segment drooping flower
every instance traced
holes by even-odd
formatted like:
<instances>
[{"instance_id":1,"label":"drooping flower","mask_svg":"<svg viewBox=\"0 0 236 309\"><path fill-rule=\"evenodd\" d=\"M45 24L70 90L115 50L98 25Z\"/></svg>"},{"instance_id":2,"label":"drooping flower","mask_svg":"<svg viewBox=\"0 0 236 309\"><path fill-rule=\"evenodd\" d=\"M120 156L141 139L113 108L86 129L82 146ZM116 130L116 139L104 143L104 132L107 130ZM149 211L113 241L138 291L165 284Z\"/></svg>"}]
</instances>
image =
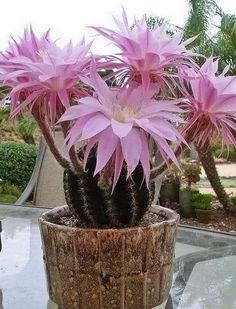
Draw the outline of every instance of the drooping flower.
<instances>
[{"instance_id":1,"label":"drooping flower","mask_svg":"<svg viewBox=\"0 0 236 309\"><path fill-rule=\"evenodd\" d=\"M9 49L0 55L0 79L4 84L12 89L9 95L12 101L11 108L11 117L14 117L23 112L26 107L33 108L35 104L39 107L41 113L48 116L52 123L55 123L57 111L61 109L62 112L70 106L70 100L73 95L77 96L81 94L77 87L80 75L86 73L90 63L90 57L88 54L91 44L86 45L83 39L79 44L74 47L71 42L62 48L50 39L48 31L40 37L36 36L31 28L25 30L24 35L18 42L14 40L9 43Z\"/></svg>"},{"instance_id":2,"label":"drooping flower","mask_svg":"<svg viewBox=\"0 0 236 309\"><path fill-rule=\"evenodd\" d=\"M151 151L149 145L151 137L156 144L160 153L166 161L170 158L178 167L177 160L171 147L168 142L178 143L184 142L182 137L172 123L183 122L179 115L182 111L177 105L177 101L158 101L152 98L156 90L150 88L146 91L142 86L134 87L131 85L121 88L109 88L103 80L96 72L94 65L90 72L90 77L82 80L94 89L95 93L93 97L90 96L79 99L79 104L68 108L60 120L61 122L66 121L72 121L73 124L66 139L68 149L78 140L87 142L84 157L84 166L86 166L87 159L90 152L97 145L95 174L99 173L110 161L114 166L113 190L117 182L124 162L127 164L127 177L129 177L140 162L142 166L146 180L147 185L149 184Z\"/></svg>"},{"instance_id":3,"label":"drooping flower","mask_svg":"<svg viewBox=\"0 0 236 309\"><path fill-rule=\"evenodd\" d=\"M190 79L189 80L192 91L192 95L186 95L190 102L188 111L189 115L188 120L188 125L186 128L186 132L190 131L193 136L193 138L200 146L206 144L204 143L216 133L220 134L225 141L234 144L236 147L236 140L231 131L236 130L236 76L225 76L227 69L227 67L222 74L217 75L218 65L218 60L214 60L211 56L202 66L198 73L191 70L189 72Z\"/></svg>"},{"instance_id":4,"label":"drooping flower","mask_svg":"<svg viewBox=\"0 0 236 309\"><path fill-rule=\"evenodd\" d=\"M121 62L118 66L119 72L121 71L122 80L126 77L133 81L141 83L147 88L150 82L163 89L170 86L167 80L173 80L173 76L177 77L178 76L173 69L181 69L186 64L192 67L195 66L191 57L194 54L186 49L186 46L192 42L195 38L192 38L182 43L182 34L173 34L171 37L167 32L166 25L159 26L157 25L151 30L144 17L141 21L135 21L134 25L129 25L126 13L123 8L123 20L121 21L115 18L114 19L118 29L117 31L101 27L90 27L114 43L120 50L118 57L121 56ZM179 70L179 75L181 75L183 71Z\"/></svg>"}]
</instances>

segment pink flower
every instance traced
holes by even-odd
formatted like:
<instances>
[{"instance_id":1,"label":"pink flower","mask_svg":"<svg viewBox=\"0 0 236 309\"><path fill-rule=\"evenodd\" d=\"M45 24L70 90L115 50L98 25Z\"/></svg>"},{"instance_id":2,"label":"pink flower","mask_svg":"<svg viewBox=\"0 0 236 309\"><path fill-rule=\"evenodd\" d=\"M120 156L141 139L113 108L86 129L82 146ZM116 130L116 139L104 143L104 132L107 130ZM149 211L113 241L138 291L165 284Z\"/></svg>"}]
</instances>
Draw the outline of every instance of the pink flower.
<instances>
[{"instance_id":1,"label":"pink flower","mask_svg":"<svg viewBox=\"0 0 236 309\"><path fill-rule=\"evenodd\" d=\"M218 65L218 61L210 57L203 65L198 73L189 70L190 79L189 79L192 91L192 96L187 95L190 102L189 109L189 122L186 131L191 130L194 134L194 139L199 145L203 145L214 133L220 134L226 142L233 143L236 147L236 140L231 131L236 129L236 77L226 77L225 74L228 68L220 75L217 76Z\"/></svg>"},{"instance_id":2,"label":"pink flower","mask_svg":"<svg viewBox=\"0 0 236 309\"><path fill-rule=\"evenodd\" d=\"M81 74L86 74L90 62L90 58L87 54L91 44L85 45L83 39L79 45L74 46L71 42L63 48L57 46L55 42L51 41L49 37L48 31L39 38L35 35L32 29L25 29L24 36L17 43L14 39L9 45L9 49L0 56L0 78L5 84L11 88L10 96L12 101L11 110L11 117L15 117L19 114L23 112L26 107L33 108L35 104L39 107L41 113L48 116L54 125L57 113L62 114L70 105L71 96L77 96L81 94L78 89L77 85Z\"/></svg>"},{"instance_id":3,"label":"pink flower","mask_svg":"<svg viewBox=\"0 0 236 309\"><path fill-rule=\"evenodd\" d=\"M150 88L144 91L143 86L135 87L130 86L121 88L109 88L106 84L96 72L94 65L90 72L90 77L82 80L95 90L95 96L81 98L78 105L68 108L59 121L74 121L66 140L69 149L76 141L87 141L87 144L84 156L84 166L86 166L88 155L92 148L97 144L97 151L96 155L97 161L95 171L96 174L106 167L109 161L114 165L114 173L113 190L117 182L124 162L124 160L127 166L127 178L131 175L137 165L141 162L146 180L148 186L150 175L150 166L151 152L149 144L150 139L154 140L161 154L165 160L170 158L178 167L178 162L168 141L176 143L183 142L183 138L172 123L183 122L178 115L183 111L175 105L179 102L173 101L156 101L153 97L155 90Z\"/></svg>"},{"instance_id":4,"label":"pink flower","mask_svg":"<svg viewBox=\"0 0 236 309\"><path fill-rule=\"evenodd\" d=\"M116 64L120 72L121 70L121 80L128 76L130 80L144 83L142 84L147 88L150 82L154 83L163 89L167 86L167 80L171 79L173 83L173 76L177 76L172 69L175 68L182 68L184 63L193 66L191 56L194 54L187 50L186 46L192 42L196 38L192 38L184 42L181 42L182 38L181 34L168 35L165 25L161 26L156 26L153 30L148 27L144 18L140 21L135 21L134 25L129 25L125 11L123 9L123 22L114 18L116 24L118 28L117 31L101 27L90 27L97 31L100 34L112 41L121 51L118 55L122 56L120 65ZM181 75L182 70L180 70L179 75Z\"/></svg>"}]
</instances>

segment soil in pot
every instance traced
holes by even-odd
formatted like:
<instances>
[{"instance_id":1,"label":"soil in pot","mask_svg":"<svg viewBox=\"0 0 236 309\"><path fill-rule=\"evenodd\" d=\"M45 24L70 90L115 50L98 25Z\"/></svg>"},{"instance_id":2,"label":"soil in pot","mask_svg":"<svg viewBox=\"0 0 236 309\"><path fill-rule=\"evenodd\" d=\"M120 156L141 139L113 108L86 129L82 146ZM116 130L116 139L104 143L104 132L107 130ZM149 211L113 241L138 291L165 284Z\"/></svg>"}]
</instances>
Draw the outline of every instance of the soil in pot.
<instances>
[{"instance_id":1,"label":"soil in pot","mask_svg":"<svg viewBox=\"0 0 236 309\"><path fill-rule=\"evenodd\" d=\"M210 219L211 219L212 211L211 209L197 209L196 207L195 212L196 212L196 216L199 222L204 223L209 223Z\"/></svg>"},{"instance_id":2,"label":"soil in pot","mask_svg":"<svg viewBox=\"0 0 236 309\"><path fill-rule=\"evenodd\" d=\"M189 189L189 191L185 190L187 191L180 191L179 193L180 207L181 215L186 218L196 217L195 216L195 210L192 206L192 193Z\"/></svg>"},{"instance_id":3,"label":"soil in pot","mask_svg":"<svg viewBox=\"0 0 236 309\"><path fill-rule=\"evenodd\" d=\"M172 280L172 268L174 257L175 236L179 216L170 210L155 206L151 210L150 214L144 217L139 226L130 228L119 228L113 229L104 227L104 229L71 227L79 224L69 217L69 211L67 207L59 207L48 212L40 218L40 223L42 235L49 294L51 299L58 304L60 309L106 309L110 308L137 309L150 309L159 305L167 299Z\"/></svg>"}]
</instances>

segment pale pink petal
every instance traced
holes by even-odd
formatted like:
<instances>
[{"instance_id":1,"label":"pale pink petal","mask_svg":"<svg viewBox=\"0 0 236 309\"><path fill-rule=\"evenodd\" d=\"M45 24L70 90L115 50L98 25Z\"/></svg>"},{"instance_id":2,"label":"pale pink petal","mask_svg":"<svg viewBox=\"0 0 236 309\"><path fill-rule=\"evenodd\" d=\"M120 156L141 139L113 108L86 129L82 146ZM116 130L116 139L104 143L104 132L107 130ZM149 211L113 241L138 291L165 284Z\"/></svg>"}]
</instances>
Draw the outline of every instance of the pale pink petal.
<instances>
[{"instance_id":1,"label":"pale pink petal","mask_svg":"<svg viewBox=\"0 0 236 309\"><path fill-rule=\"evenodd\" d=\"M76 121L70 130L66 138L65 137L65 142L67 145L67 149L69 150L76 142L76 141L80 139L82 132L82 130L85 125L90 118L89 116L85 116Z\"/></svg>"},{"instance_id":2,"label":"pale pink petal","mask_svg":"<svg viewBox=\"0 0 236 309\"><path fill-rule=\"evenodd\" d=\"M165 139L162 138L156 135L153 136L158 147L160 148L166 153L167 157L171 159L174 164L179 168L180 168L179 162L178 161L175 155L173 150L172 150L170 146L165 140Z\"/></svg>"},{"instance_id":3,"label":"pale pink petal","mask_svg":"<svg viewBox=\"0 0 236 309\"><path fill-rule=\"evenodd\" d=\"M127 135L131 130L133 126L133 124L130 120L130 122L121 122L117 121L114 119L111 120L111 124L114 134L115 134L120 138L127 136Z\"/></svg>"},{"instance_id":4,"label":"pale pink petal","mask_svg":"<svg viewBox=\"0 0 236 309\"><path fill-rule=\"evenodd\" d=\"M142 142L142 149L140 157L140 161L142 165L145 178L147 187L149 187L150 173L150 156L149 147L148 143L147 138L144 132L141 131L140 133L140 137Z\"/></svg>"},{"instance_id":5,"label":"pale pink petal","mask_svg":"<svg viewBox=\"0 0 236 309\"><path fill-rule=\"evenodd\" d=\"M70 106L70 102L67 91L63 89L61 89L57 91L58 96L61 102L65 108L71 107Z\"/></svg>"},{"instance_id":6,"label":"pale pink petal","mask_svg":"<svg viewBox=\"0 0 236 309\"><path fill-rule=\"evenodd\" d=\"M83 166L84 171L85 171L88 158L90 152L95 145L99 140L100 139L100 135L99 134L97 135L96 136L91 138L90 140L89 138L89 141L86 147L86 149L84 153Z\"/></svg>"},{"instance_id":7,"label":"pale pink petal","mask_svg":"<svg viewBox=\"0 0 236 309\"><path fill-rule=\"evenodd\" d=\"M119 179L123 164L124 160L124 158L122 152L121 145L122 144L118 143L116 151L115 161L115 165L114 174L113 183L112 192L113 192L118 180Z\"/></svg>"},{"instance_id":8,"label":"pale pink petal","mask_svg":"<svg viewBox=\"0 0 236 309\"><path fill-rule=\"evenodd\" d=\"M129 177L134 170L138 164L140 159L142 148L142 144L139 132L137 129L132 129L126 137L122 138L121 137L121 142L122 152L127 165L127 169L128 173L127 172L127 177Z\"/></svg>"},{"instance_id":9,"label":"pale pink petal","mask_svg":"<svg viewBox=\"0 0 236 309\"><path fill-rule=\"evenodd\" d=\"M80 141L85 140L90 138L94 136L102 131L107 128L110 124L110 122L107 117L106 117L101 114L97 114L97 115L92 116L86 123L83 128L81 137Z\"/></svg>"},{"instance_id":10,"label":"pale pink petal","mask_svg":"<svg viewBox=\"0 0 236 309\"><path fill-rule=\"evenodd\" d=\"M109 127L103 131L100 135L97 149L97 153L96 157L97 159L96 166L94 174L95 175L102 170L110 159L116 149L119 138L115 135L110 127Z\"/></svg>"},{"instance_id":11,"label":"pale pink petal","mask_svg":"<svg viewBox=\"0 0 236 309\"><path fill-rule=\"evenodd\" d=\"M77 119L77 118L81 117L98 112L99 112L99 108L95 108L92 106L88 106L80 104L79 105L75 105L68 108L59 120L58 122L60 122Z\"/></svg>"},{"instance_id":12,"label":"pale pink petal","mask_svg":"<svg viewBox=\"0 0 236 309\"><path fill-rule=\"evenodd\" d=\"M38 98L42 93L42 92L40 89L39 91L35 91L31 94L21 103L19 103L19 104L11 113L11 118L12 118L16 117L19 113L23 113L22 112L27 106Z\"/></svg>"}]
</instances>

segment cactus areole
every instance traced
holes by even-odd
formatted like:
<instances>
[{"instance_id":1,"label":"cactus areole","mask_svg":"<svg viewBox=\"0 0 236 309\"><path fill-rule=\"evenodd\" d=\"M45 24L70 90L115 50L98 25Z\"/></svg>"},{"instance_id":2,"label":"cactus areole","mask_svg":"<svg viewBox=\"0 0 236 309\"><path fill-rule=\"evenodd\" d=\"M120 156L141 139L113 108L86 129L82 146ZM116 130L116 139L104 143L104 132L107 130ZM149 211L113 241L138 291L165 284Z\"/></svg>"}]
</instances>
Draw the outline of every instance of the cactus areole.
<instances>
[{"instance_id":1,"label":"cactus areole","mask_svg":"<svg viewBox=\"0 0 236 309\"><path fill-rule=\"evenodd\" d=\"M71 42L62 47L50 35L49 31L40 36L36 35L31 27L26 29L23 36L17 40L10 41L8 49L0 53L0 81L9 91L6 97L11 99L10 114L11 120L31 111L54 157L64 169L64 187L66 200L70 210L71 221L67 225L68 209L53 211L41 221L50 296L58 303L60 308L153 308L165 299L168 293L173 255L174 238L178 217L173 213L157 210L151 207L154 194L154 178L174 164L179 168L178 156L193 140L201 150L208 145L216 133L224 142L236 146L236 76L227 76L228 67L222 72L218 72L218 60L211 57L200 68L195 61L196 55L187 47L195 38L183 41L181 33L169 34L165 24L148 27L145 18L129 23L124 9L121 20L115 19L116 29L90 26L98 37L103 36L120 50L115 55L97 55L91 53L92 43L86 43L83 38L76 46ZM55 126L60 126L64 136L64 145L58 147L54 140ZM155 155L162 159L162 166L155 166ZM63 146L69 154L65 157L61 151ZM78 276L67 277L76 270ZM111 257L116 269L110 267ZM168 252L165 259L162 252ZM120 301L116 300L115 295L119 296ZM4 105L4 98L0 106Z\"/></svg>"}]
</instances>

